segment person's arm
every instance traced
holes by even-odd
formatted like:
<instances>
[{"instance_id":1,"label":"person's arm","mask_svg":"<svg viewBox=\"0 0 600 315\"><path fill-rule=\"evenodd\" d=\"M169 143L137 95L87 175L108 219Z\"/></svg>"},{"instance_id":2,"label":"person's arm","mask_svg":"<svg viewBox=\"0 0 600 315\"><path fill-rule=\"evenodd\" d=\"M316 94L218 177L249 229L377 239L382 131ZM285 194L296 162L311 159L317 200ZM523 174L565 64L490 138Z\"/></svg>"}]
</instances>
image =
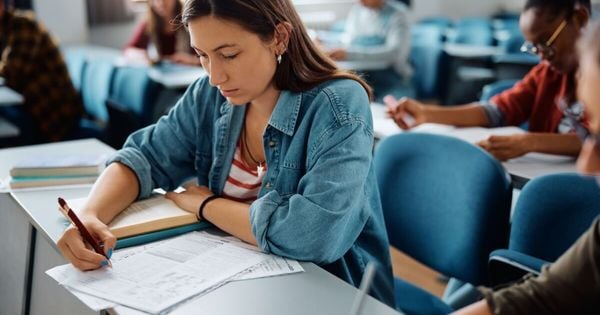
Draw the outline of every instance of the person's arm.
<instances>
[{"instance_id":1,"label":"person's arm","mask_svg":"<svg viewBox=\"0 0 600 315\"><path fill-rule=\"evenodd\" d=\"M257 245L256 237L252 234L250 220L250 205L223 198L218 198L208 202L203 209L202 216L207 220L224 231L250 244ZM178 206L187 211L194 213L198 215L199 207L205 199L214 194L205 186L188 186L185 191L180 193L170 192L166 193L166 197L174 201Z\"/></svg>"},{"instance_id":2,"label":"person's arm","mask_svg":"<svg viewBox=\"0 0 600 315\"><path fill-rule=\"evenodd\" d=\"M389 24L386 26L388 30L386 35L385 44L373 46L362 46L350 45L345 48L345 54L344 59L362 61L385 61L392 64L402 57L406 58L409 46L410 36L408 21L405 12L399 11L390 19ZM359 20L355 23L361 23Z\"/></svg>"},{"instance_id":3,"label":"person's arm","mask_svg":"<svg viewBox=\"0 0 600 315\"><path fill-rule=\"evenodd\" d=\"M577 135L573 134L539 133L526 133L506 136L491 136L487 139L478 143L479 145L498 159L502 161L521 156L531 152L535 152L552 154L577 156L581 149L582 145L581 141Z\"/></svg>"},{"instance_id":4,"label":"person's arm","mask_svg":"<svg viewBox=\"0 0 600 315\"><path fill-rule=\"evenodd\" d=\"M107 167L95 183L84 206L81 210L80 217L82 222L93 236L103 243L105 252L109 258L116 243L116 239L106 225L119 213L135 200L138 193L138 181L133 171L121 164L115 163ZM68 227L56 244L64 257L76 267L81 270L95 269L107 264L105 257L96 253L86 245L79 231L75 226Z\"/></svg>"},{"instance_id":5,"label":"person's arm","mask_svg":"<svg viewBox=\"0 0 600 315\"><path fill-rule=\"evenodd\" d=\"M207 93L198 96L202 85L208 85L207 79L202 79L191 85L182 98L168 116L161 118L156 124L137 131L129 137L123 149L119 151L108 161L109 165L100 177L91 192L81 217L82 221L91 233L105 244L105 250L113 249L116 241L106 224L136 199L148 197L154 188L160 187L166 190L174 189L187 179L206 170L195 170L193 161L198 153L195 149L197 130L202 130L209 140L212 130L208 122L210 118L205 119L214 108L213 106L202 106L212 96ZM88 270L100 267L105 258L86 247L78 231L72 227L66 230L57 244L64 257L79 269ZM205 122L200 125L199 121Z\"/></svg>"},{"instance_id":6,"label":"person's arm","mask_svg":"<svg viewBox=\"0 0 600 315\"><path fill-rule=\"evenodd\" d=\"M485 302L487 301L480 301L463 308L456 312L452 313L454 315L493 315L492 310L491 312L489 305Z\"/></svg>"},{"instance_id":7,"label":"person's arm","mask_svg":"<svg viewBox=\"0 0 600 315\"><path fill-rule=\"evenodd\" d=\"M425 123L435 123L444 124L462 127L468 127L477 126L488 127L489 123L484 108L478 103L474 103L456 106L447 106L427 105L409 98L403 98L397 102L387 97L385 100L388 107L388 113L393 120L403 129L407 129ZM406 115L412 116L414 120L414 124L410 125L406 122Z\"/></svg>"},{"instance_id":8,"label":"person's arm","mask_svg":"<svg viewBox=\"0 0 600 315\"><path fill-rule=\"evenodd\" d=\"M127 60L132 61L136 61L149 62L149 58L148 56L147 49L150 39L146 31L147 24L144 20L135 29L133 34L125 46L124 51L124 56Z\"/></svg>"},{"instance_id":9,"label":"person's arm","mask_svg":"<svg viewBox=\"0 0 600 315\"><path fill-rule=\"evenodd\" d=\"M574 245L553 264L548 267L544 267L541 275L536 278L526 277L524 281L493 293L488 291L484 291L487 305L494 315L508 314L596 314L600 312L600 257L600 220L596 219L592 225L579 239ZM467 313L467 311L477 309L473 306L455 313L463 315L480 313ZM481 301L478 306L482 308Z\"/></svg>"}]
</instances>

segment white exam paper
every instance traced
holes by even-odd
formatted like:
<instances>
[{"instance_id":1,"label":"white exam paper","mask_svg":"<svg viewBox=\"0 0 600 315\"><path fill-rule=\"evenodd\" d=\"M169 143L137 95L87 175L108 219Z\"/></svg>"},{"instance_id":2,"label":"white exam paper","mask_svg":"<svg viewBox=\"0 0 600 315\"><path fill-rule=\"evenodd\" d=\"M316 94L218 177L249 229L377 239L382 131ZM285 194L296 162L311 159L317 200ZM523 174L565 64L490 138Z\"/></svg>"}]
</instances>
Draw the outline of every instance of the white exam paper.
<instances>
[{"instance_id":1,"label":"white exam paper","mask_svg":"<svg viewBox=\"0 0 600 315\"><path fill-rule=\"evenodd\" d=\"M112 259L113 267L84 272L76 270L61 284L69 288L113 302L147 312L157 314L179 303L208 289L223 284L229 279L247 269L266 260L268 255L242 247L237 244L203 231L188 233L142 251L129 252L126 257Z\"/></svg>"}]
</instances>

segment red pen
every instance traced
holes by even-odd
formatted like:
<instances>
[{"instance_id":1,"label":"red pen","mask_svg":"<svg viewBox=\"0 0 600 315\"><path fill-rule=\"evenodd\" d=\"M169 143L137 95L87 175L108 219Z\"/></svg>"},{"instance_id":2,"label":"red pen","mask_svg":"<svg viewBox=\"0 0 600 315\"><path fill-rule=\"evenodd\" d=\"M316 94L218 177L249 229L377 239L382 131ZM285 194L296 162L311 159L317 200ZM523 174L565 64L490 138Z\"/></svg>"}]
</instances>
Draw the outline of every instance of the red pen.
<instances>
[{"instance_id":1,"label":"red pen","mask_svg":"<svg viewBox=\"0 0 600 315\"><path fill-rule=\"evenodd\" d=\"M109 258L104 252L101 246L96 241L85 227L72 209L68 205L64 199L58 196L58 202L60 206L59 209L63 215L73 223L77 228L86 242L91 245L95 252L109 259Z\"/></svg>"}]
</instances>

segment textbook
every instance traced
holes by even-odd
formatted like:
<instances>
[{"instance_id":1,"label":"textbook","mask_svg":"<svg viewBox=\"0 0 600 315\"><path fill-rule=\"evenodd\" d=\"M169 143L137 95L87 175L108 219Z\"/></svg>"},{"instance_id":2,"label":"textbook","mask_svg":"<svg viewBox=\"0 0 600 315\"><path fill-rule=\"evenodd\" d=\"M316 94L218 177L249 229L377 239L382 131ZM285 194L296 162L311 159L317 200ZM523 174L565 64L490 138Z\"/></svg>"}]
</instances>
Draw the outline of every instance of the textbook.
<instances>
[{"instance_id":1,"label":"textbook","mask_svg":"<svg viewBox=\"0 0 600 315\"><path fill-rule=\"evenodd\" d=\"M14 165L10 170L10 175L14 178L22 177L71 176L95 176L99 175L102 169L106 156L102 155L80 154L58 155L34 156L23 160Z\"/></svg>"},{"instance_id":2,"label":"textbook","mask_svg":"<svg viewBox=\"0 0 600 315\"><path fill-rule=\"evenodd\" d=\"M98 175L93 175L89 176L63 176L21 177L11 177L9 181L9 186L13 189L29 188L51 186L69 185L86 184L92 184L97 180Z\"/></svg>"},{"instance_id":3,"label":"textbook","mask_svg":"<svg viewBox=\"0 0 600 315\"><path fill-rule=\"evenodd\" d=\"M113 219L108 225L108 227L121 244L117 244L119 248L145 243L163 238L177 235L191 231L201 229L209 225L205 222L200 222L194 213L188 212L180 208L172 201L159 194L155 194L149 198L142 200L133 203ZM76 199L68 200L69 205L76 212L80 212L87 198Z\"/></svg>"}]
</instances>

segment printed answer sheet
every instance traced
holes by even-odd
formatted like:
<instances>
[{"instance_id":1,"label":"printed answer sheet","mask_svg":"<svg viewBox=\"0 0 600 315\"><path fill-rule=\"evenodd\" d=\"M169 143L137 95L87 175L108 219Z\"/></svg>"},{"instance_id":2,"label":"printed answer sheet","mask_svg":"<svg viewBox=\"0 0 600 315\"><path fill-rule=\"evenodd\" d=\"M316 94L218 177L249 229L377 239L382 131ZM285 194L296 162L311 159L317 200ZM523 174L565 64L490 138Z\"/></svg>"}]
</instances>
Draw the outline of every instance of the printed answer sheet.
<instances>
[{"instance_id":1,"label":"printed answer sheet","mask_svg":"<svg viewBox=\"0 0 600 315\"><path fill-rule=\"evenodd\" d=\"M142 252L132 252L112 261L113 267L86 272L76 271L61 284L69 288L113 302L150 313L157 314L207 289L215 287L245 270L268 259L267 255L243 247L204 231L188 233Z\"/></svg>"},{"instance_id":2,"label":"printed answer sheet","mask_svg":"<svg viewBox=\"0 0 600 315\"><path fill-rule=\"evenodd\" d=\"M207 293L229 281L236 280L245 280L287 274L305 271L297 261L261 253L255 246L244 243L235 237L218 235L214 235L207 231L190 233L179 237L116 251L112 258L113 269L103 269L84 273L79 271L69 264L55 267L45 272L50 276L63 285L89 307L98 310L119 304L152 313L163 312L156 309L163 307L168 308L193 296L197 296ZM259 263L245 268L243 272L226 272L221 269L225 267L218 258L213 260L212 268L221 270L230 276L221 281L205 281L202 290L195 286L185 288L186 285L176 279L171 279L170 272L152 275L153 278L166 277L167 282L171 282L172 286L153 289L171 290L174 285L176 290L173 295L180 297L179 301L160 303L148 303L151 298L145 296L141 293L125 298L113 297L117 294L111 286L118 286L125 291L134 288L138 285L144 290L148 290L145 285L151 286L152 280L144 278L146 268L141 264L153 264L148 261L135 265L138 259L148 259L147 255L160 257L159 260L163 266L165 253L173 252L173 259L179 260L179 264L187 264L192 260L185 257L196 257L193 259L205 259L205 255L220 254L221 251L213 251L216 247L225 246L237 248L244 254L229 258L244 260L248 257L258 258ZM140 269L133 274L124 276L119 279L120 274L129 272L127 265ZM143 306L162 304L160 306L142 307L137 306L139 299L143 300ZM191 269L188 275L184 271L173 273L179 276L183 273L187 277L193 274ZM205 270L204 274L211 278L211 271ZM140 275L142 279L129 279ZM123 287L121 282L126 282L127 288ZM195 267L202 269L202 264ZM169 244L175 240L177 244ZM236 262L229 260L227 264ZM134 261L132 257L138 257ZM250 262L244 265L253 264ZM97 291L98 286L101 290Z\"/></svg>"}]
</instances>

